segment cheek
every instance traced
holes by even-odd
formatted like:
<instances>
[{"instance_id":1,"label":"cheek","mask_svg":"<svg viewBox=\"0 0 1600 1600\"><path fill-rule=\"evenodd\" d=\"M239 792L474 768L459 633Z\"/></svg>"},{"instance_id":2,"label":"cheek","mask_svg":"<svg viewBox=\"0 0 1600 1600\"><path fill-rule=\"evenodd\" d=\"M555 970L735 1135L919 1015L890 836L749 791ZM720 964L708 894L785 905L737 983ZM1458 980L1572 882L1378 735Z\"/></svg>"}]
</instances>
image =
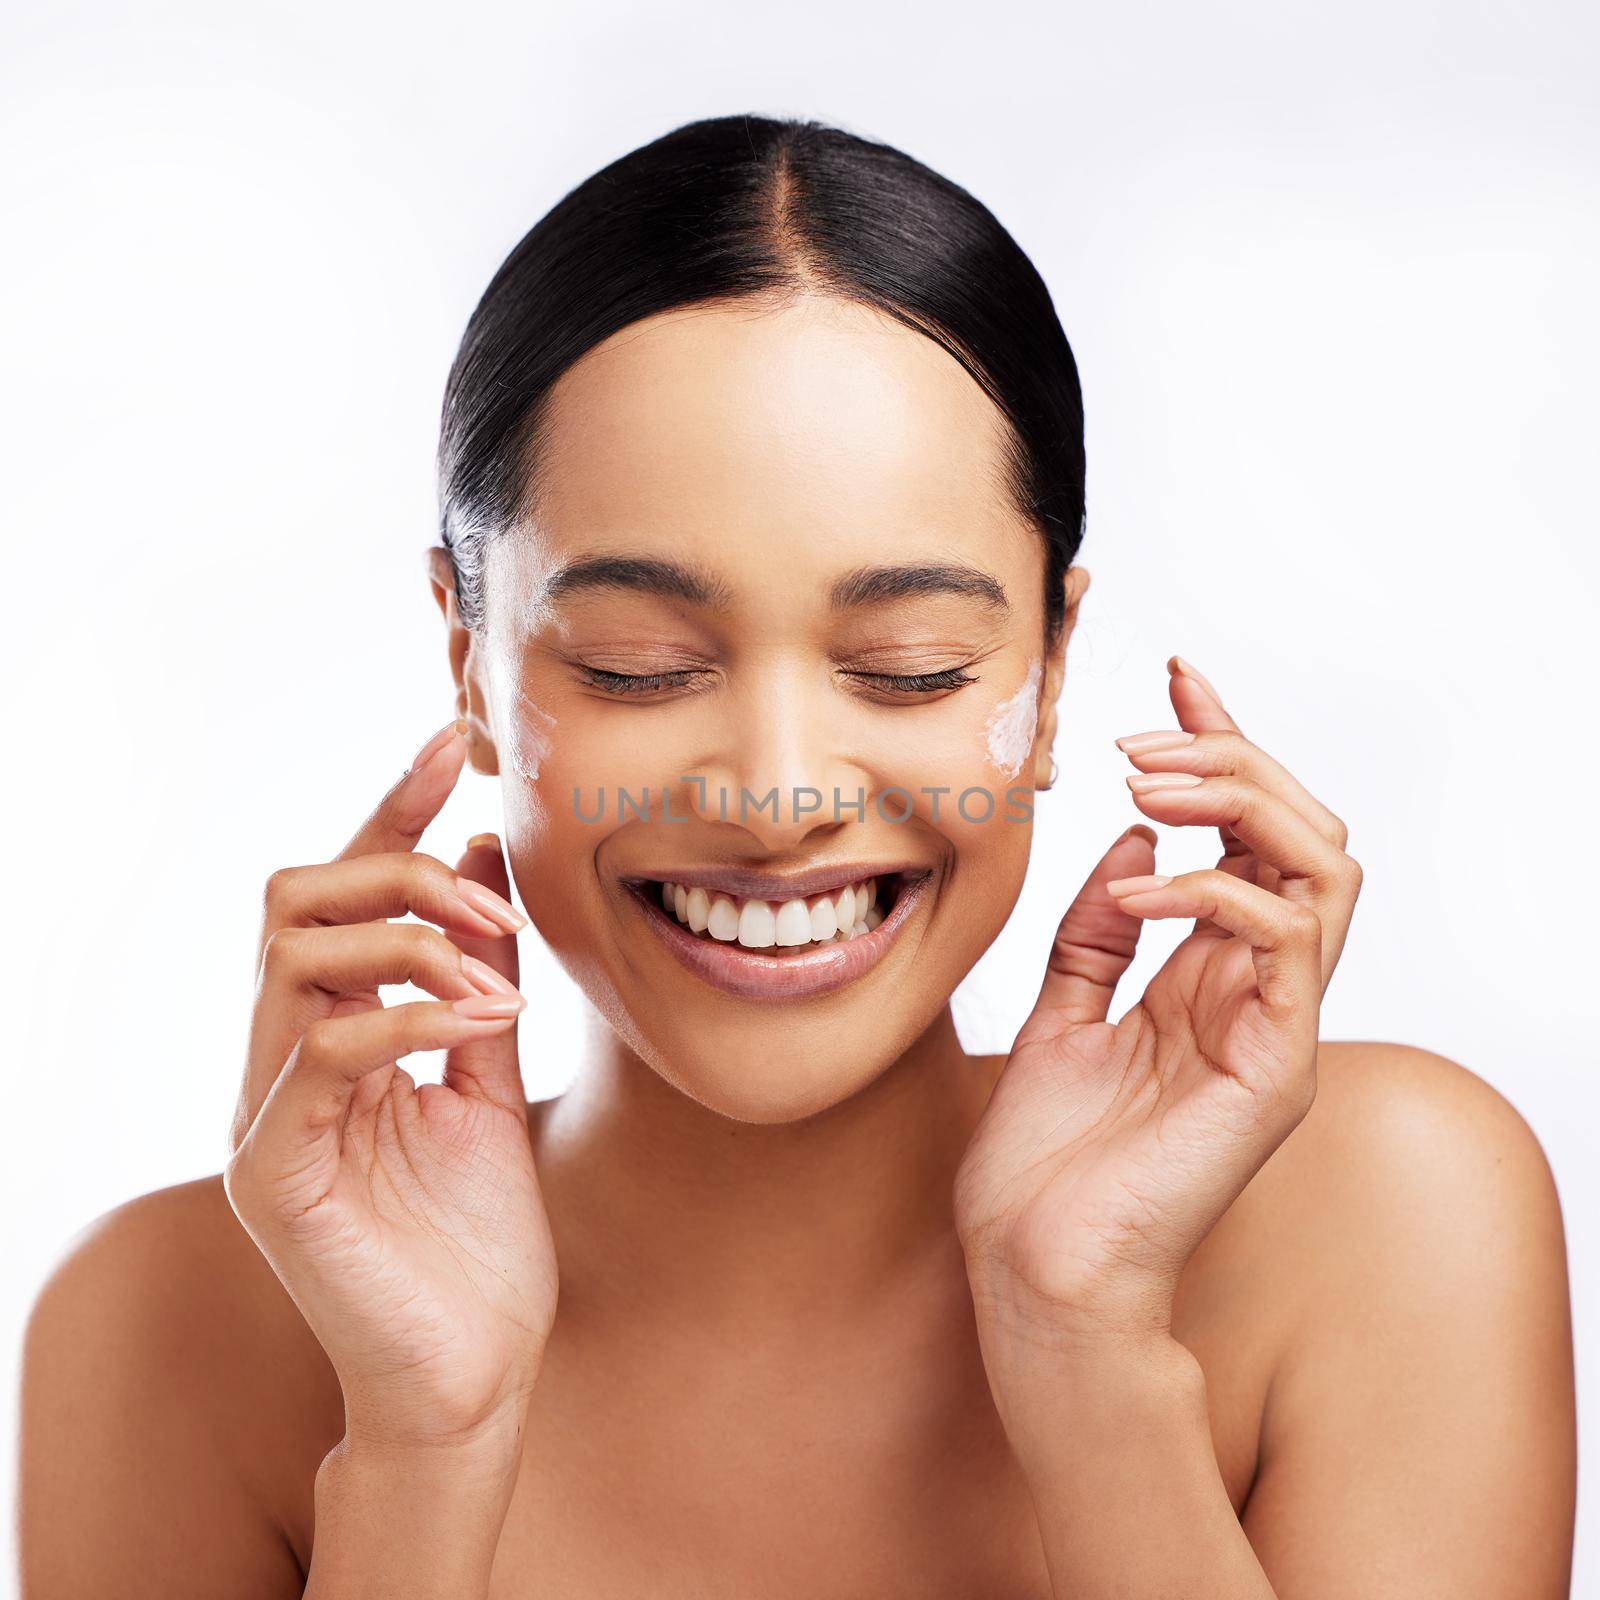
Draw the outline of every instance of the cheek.
<instances>
[{"instance_id":1,"label":"cheek","mask_svg":"<svg viewBox=\"0 0 1600 1600\"><path fill-rule=\"evenodd\" d=\"M1030 658L1025 681L1017 691L994 707L984 724L984 754L989 765L1007 780L1017 777L1032 750L1038 723L1038 698L1042 675L1042 662L1037 658Z\"/></svg>"},{"instance_id":2,"label":"cheek","mask_svg":"<svg viewBox=\"0 0 1600 1600\"><path fill-rule=\"evenodd\" d=\"M523 693L511 698L501 726L501 785L508 837L520 877L540 886L538 893L553 920L559 905L580 906L596 891L595 853L619 826L617 795L622 790L656 804L664 781L658 740L644 736L631 717L597 714L589 707L565 705L559 718ZM547 936L533 900L523 899Z\"/></svg>"},{"instance_id":3,"label":"cheek","mask_svg":"<svg viewBox=\"0 0 1600 1600\"><path fill-rule=\"evenodd\" d=\"M880 843L888 844L905 829L931 829L946 839L954 856L1009 877L1013 859L1026 868L1034 791L1018 778L1034 741L1041 663L1031 658L1021 687L999 699L968 693L955 695L924 713L869 714L830 702L818 706L819 736L808 742L818 763L813 782L831 808L827 784L839 784L845 822L857 821L851 806L859 783L868 793L864 822ZM726 723L716 718L714 731L666 711L567 704L560 718L520 689L507 696L501 730L502 782L509 834L534 875L548 870L552 884L575 872L592 872L595 853L619 824L619 793L649 798L653 806L669 791L677 816L693 813L693 792L676 781L702 753L729 740Z\"/></svg>"},{"instance_id":4,"label":"cheek","mask_svg":"<svg viewBox=\"0 0 1600 1600\"><path fill-rule=\"evenodd\" d=\"M505 719L503 734L506 762L512 773L527 783L537 783L545 764L554 751L557 719L525 693L516 691Z\"/></svg>"},{"instance_id":5,"label":"cheek","mask_svg":"<svg viewBox=\"0 0 1600 1600\"><path fill-rule=\"evenodd\" d=\"M881 719L871 763L875 783L909 788L918 796L918 814L929 815L937 800L939 825L956 831L984 826L1006 812L1031 811L1033 788L1021 776L1036 737L1042 662L1030 658L1022 686L998 699L976 691L957 694L922 713Z\"/></svg>"}]
</instances>

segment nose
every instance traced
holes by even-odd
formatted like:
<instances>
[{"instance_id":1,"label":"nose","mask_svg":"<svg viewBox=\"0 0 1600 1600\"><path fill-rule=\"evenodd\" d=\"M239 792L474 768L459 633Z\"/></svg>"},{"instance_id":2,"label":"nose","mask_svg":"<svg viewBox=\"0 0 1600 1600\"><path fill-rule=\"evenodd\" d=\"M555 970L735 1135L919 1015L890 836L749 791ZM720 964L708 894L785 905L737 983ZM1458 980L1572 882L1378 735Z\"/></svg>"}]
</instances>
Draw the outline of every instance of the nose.
<instances>
[{"instance_id":1,"label":"nose","mask_svg":"<svg viewBox=\"0 0 1600 1600\"><path fill-rule=\"evenodd\" d=\"M840 720L824 687L802 681L801 673L773 671L747 685L709 758L701 762L691 791L693 810L705 820L733 823L752 835L772 855L792 850L814 835L866 817L872 800L865 770L842 743Z\"/></svg>"}]
</instances>

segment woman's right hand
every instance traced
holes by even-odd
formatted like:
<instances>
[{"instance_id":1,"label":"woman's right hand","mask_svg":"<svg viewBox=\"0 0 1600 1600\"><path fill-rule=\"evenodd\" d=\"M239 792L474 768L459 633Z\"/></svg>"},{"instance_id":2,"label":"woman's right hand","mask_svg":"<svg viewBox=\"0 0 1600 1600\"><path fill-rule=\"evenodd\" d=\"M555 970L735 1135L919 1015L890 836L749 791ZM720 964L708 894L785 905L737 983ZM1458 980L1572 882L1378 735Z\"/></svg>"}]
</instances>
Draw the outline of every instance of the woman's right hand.
<instances>
[{"instance_id":1,"label":"woman's right hand","mask_svg":"<svg viewBox=\"0 0 1600 1600\"><path fill-rule=\"evenodd\" d=\"M531 1150L515 1037L520 997L514 931L526 923L503 896L510 883L494 836L475 839L455 871L413 848L458 780L467 748L455 722L430 741L343 852L332 862L276 872L268 882L249 1053L224 1181L229 1202L301 1311L335 1367L344 1394L346 1439L398 1451L518 1434L554 1316L558 1271ZM446 1049L443 1083L418 1086L395 1060L413 1050ZM408 980L438 999L384 1007L377 986ZM437 927L387 921L410 912Z\"/></svg>"}]
</instances>

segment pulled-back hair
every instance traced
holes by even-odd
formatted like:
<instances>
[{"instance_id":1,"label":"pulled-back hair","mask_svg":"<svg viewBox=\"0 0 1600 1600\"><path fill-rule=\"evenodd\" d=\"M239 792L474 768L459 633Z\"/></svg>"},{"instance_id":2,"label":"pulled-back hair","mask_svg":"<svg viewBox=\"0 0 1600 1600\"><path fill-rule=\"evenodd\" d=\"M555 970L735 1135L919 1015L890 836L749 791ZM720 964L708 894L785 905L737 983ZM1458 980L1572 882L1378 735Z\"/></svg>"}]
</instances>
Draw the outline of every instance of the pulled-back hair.
<instances>
[{"instance_id":1,"label":"pulled-back hair","mask_svg":"<svg viewBox=\"0 0 1600 1600\"><path fill-rule=\"evenodd\" d=\"M1017 508L1041 530L1046 550L1044 604L1047 634L1053 641L1063 620L1062 579L1081 545L1085 507L1084 417L1076 362L1043 279L1001 223L970 193L898 150L819 122L732 115L690 122L620 157L569 192L523 237L497 271L470 319L446 385L438 454L440 536L454 563L459 615L472 628L482 619L485 542L526 516L536 497L542 421L558 377L609 336L643 318L689 305L810 291L869 305L936 341L967 369L1007 419L1007 477Z\"/></svg>"}]
</instances>

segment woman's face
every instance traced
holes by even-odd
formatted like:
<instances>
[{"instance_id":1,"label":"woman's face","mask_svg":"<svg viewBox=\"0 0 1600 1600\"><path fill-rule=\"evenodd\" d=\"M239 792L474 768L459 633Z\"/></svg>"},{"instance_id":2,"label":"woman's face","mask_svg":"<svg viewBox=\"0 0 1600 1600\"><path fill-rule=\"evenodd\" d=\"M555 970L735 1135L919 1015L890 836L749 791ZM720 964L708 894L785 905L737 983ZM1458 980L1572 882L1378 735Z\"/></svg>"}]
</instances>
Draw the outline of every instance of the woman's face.
<instances>
[{"instance_id":1,"label":"woman's face","mask_svg":"<svg viewBox=\"0 0 1600 1600\"><path fill-rule=\"evenodd\" d=\"M1064 642L1045 650L1041 535L1014 511L1004 489L1002 416L970 376L931 340L868 308L827 297L677 310L633 324L587 354L555 386L542 445L540 502L526 524L489 543L483 626L464 643L474 765L502 776L510 869L536 929L625 1042L662 1076L705 1106L742 1121L798 1120L848 1098L892 1064L922 1033L1010 915L1026 871L1035 787L1047 780ZM879 911L860 918L856 885L875 878ZM1086 573L1068 576L1069 625Z\"/></svg>"}]
</instances>

